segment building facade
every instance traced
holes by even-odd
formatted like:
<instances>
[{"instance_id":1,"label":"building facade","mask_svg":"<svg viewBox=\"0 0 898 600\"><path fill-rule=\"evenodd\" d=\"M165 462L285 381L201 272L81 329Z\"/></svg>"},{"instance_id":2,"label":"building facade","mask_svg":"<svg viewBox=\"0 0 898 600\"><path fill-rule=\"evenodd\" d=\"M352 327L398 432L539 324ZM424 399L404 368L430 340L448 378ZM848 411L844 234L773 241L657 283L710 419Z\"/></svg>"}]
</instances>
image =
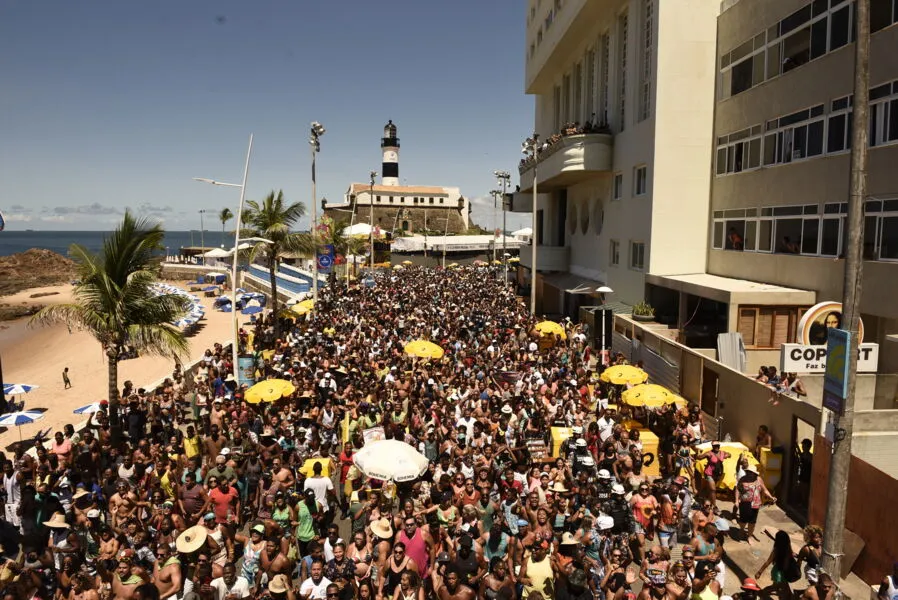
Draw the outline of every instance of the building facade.
<instances>
[{"instance_id":1,"label":"building facade","mask_svg":"<svg viewBox=\"0 0 898 600\"><path fill-rule=\"evenodd\" d=\"M520 190L511 198L511 211L532 212L534 179L537 185L536 241L538 250L536 283L538 312L576 316L578 306L597 302L584 291L606 284L615 290L611 299L633 304L644 298L646 274L703 271L707 255L706 218L708 207L714 84L713 71L718 0L683 0L675 3L650 0L526 0L526 92L536 97L534 132L539 135L540 151L536 160L524 160L520 167ZM529 279L531 252L521 250L522 279Z\"/></svg>"},{"instance_id":2,"label":"building facade","mask_svg":"<svg viewBox=\"0 0 898 600\"><path fill-rule=\"evenodd\" d=\"M384 134L381 140L382 161L381 184L352 183L345 194L343 202L338 204L323 204L322 208L326 215L338 222L353 223L370 223L384 234L411 234L425 230L453 234L464 234L470 226L470 201L461 195L459 187L419 186L399 186L399 156L400 142L396 125L390 120L384 128Z\"/></svg>"}]
</instances>

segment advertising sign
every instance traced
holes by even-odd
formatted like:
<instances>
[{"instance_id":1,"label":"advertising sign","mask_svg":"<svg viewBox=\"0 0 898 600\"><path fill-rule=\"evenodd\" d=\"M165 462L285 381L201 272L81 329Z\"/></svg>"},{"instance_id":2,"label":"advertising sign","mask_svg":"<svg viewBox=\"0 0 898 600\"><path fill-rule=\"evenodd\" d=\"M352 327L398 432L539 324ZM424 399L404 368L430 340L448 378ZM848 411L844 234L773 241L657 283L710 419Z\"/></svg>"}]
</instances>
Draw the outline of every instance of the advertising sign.
<instances>
[{"instance_id":1,"label":"advertising sign","mask_svg":"<svg viewBox=\"0 0 898 600\"><path fill-rule=\"evenodd\" d=\"M251 386L255 383L255 358L251 355L240 355L238 358L238 384L242 385L244 383Z\"/></svg>"},{"instance_id":2,"label":"advertising sign","mask_svg":"<svg viewBox=\"0 0 898 600\"><path fill-rule=\"evenodd\" d=\"M842 329L842 304L834 301L819 302L807 310L799 321L794 344L782 344L781 349L780 371L802 373L823 373L827 371L829 332L837 330L843 334L836 334L840 344L847 332ZM857 339L851 339L851 345L858 348L858 359L857 368L858 372L876 372L878 367L878 343L863 343L864 327L862 320L859 320ZM841 367L841 362L834 367Z\"/></svg>"},{"instance_id":3,"label":"advertising sign","mask_svg":"<svg viewBox=\"0 0 898 600\"><path fill-rule=\"evenodd\" d=\"M319 272L326 274L330 273L331 268L334 265L335 251L334 245L330 244L319 246L317 257L318 267Z\"/></svg>"},{"instance_id":4,"label":"advertising sign","mask_svg":"<svg viewBox=\"0 0 898 600\"><path fill-rule=\"evenodd\" d=\"M827 355L824 384L823 406L841 415L844 408L844 400L847 396L847 389L849 369L849 349L853 347L851 343L851 336L849 332L841 329L829 328L828 333Z\"/></svg>"}]
</instances>

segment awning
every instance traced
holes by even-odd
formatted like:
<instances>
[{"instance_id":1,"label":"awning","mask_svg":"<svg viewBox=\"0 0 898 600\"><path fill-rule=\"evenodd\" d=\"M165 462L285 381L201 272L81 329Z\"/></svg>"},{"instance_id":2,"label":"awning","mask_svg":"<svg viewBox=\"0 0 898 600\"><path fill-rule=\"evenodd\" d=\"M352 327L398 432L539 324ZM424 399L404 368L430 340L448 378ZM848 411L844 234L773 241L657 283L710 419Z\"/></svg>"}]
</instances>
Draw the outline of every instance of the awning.
<instances>
[{"instance_id":1,"label":"awning","mask_svg":"<svg viewBox=\"0 0 898 600\"><path fill-rule=\"evenodd\" d=\"M552 273L541 277L544 283L570 294L596 294L596 288L606 284L603 282L579 276L569 273Z\"/></svg>"},{"instance_id":2,"label":"awning","mask_svg":"<svg viewBox=\"0 0 898 600\"><path fill-rule=\"evenodd\" d=\"M646 283L727 304L778 305L813 305L816 301L816 292L812 291L786 287L768 283L725 277L704 273L665 275L646 274Z\"/></svg>"}]
</instances>

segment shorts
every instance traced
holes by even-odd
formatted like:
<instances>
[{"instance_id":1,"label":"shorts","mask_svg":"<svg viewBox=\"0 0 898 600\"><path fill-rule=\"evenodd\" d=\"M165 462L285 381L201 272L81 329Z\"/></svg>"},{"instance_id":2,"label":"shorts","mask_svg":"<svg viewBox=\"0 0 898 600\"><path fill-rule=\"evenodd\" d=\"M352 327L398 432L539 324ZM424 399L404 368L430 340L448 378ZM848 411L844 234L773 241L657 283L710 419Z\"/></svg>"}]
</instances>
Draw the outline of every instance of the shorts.
<instances>
[{"instance_id":1,"label":"shorts","mask_svg":"<svg viewBox=\"0 0 898 600\"><path fill-rule=\"evenodd\" d=\"M757 521L759 509L753 508L751 502L739 502L739 509L738 520L740 523L751 524L755 524Z\"/></svg>"},{"instance_id":2,"label":"shorts","mask_svg":"<svg viewBox=\"0 0 898 600\"><path fill-rule=\"evenodd\" d=\"M645 534L646 532L644 526L638 521L634 519L632 529L634 534Z\"/></svg>"}]
</instances>

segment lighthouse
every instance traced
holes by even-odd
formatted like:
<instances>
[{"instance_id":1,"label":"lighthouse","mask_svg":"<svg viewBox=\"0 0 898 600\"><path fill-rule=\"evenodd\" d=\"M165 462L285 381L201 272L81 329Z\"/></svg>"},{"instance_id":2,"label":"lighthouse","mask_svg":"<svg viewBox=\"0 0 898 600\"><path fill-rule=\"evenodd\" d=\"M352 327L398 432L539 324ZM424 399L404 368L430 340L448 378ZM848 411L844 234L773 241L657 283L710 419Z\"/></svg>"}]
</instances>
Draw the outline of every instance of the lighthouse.
<instances>
[{"instance_id":1,"label":"lighthouse","mask_svg":"<svg viewBox=\"0 0 898 600\"><path fill-rule=\"evenodd\" d=\"M382 185L387 186L399 186L399 151L400 143L397 134L397 128L390 119L384 128L384 132L381 144L382 150Z\"/></svg>"}]
</instances>

